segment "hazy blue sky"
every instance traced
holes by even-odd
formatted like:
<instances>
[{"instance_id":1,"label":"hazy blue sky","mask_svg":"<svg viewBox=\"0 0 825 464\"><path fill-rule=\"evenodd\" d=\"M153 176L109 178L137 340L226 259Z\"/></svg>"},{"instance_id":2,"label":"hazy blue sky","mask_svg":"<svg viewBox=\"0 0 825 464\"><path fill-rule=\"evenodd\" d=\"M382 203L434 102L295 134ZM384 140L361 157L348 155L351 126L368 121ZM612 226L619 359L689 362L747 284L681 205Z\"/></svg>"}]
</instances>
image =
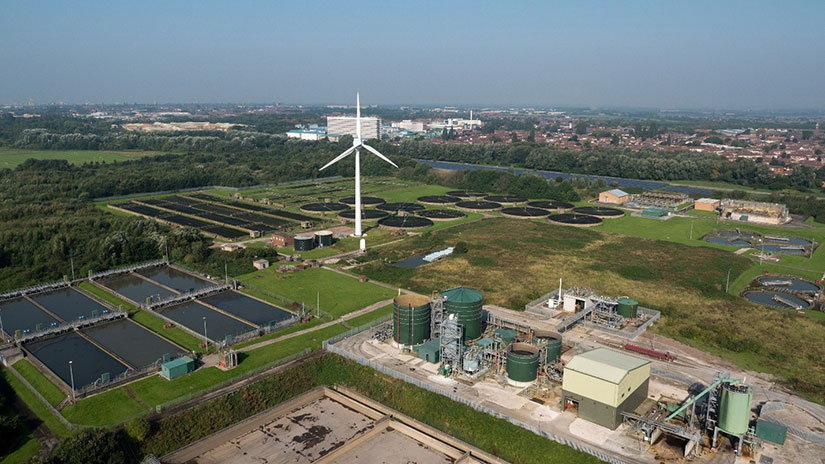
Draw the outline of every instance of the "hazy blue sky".
<instances>
[{"instance_id":1,"label":"hazy blue sky","mask_svg":"<svg viewBox=\"0 0 825 464\"><path fill-rule=\"evenodd\" d=\"M373 2L277 1L0 1L0 103L33 101L39 102L231 102L350 103L359 88L365 104L398 104L560 105L707 108L825 108L825 1L636 1L438 2L381 0Z\"/></svg>"}]
</instances>

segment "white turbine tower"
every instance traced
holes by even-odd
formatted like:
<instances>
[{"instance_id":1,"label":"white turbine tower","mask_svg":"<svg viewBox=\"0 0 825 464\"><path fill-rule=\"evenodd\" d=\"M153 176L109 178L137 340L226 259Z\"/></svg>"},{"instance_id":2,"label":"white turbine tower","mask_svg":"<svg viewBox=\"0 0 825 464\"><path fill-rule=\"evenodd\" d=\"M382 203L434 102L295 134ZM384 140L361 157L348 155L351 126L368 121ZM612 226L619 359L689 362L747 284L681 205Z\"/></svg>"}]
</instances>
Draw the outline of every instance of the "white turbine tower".
<instances>
[{"instance_id":1,"label":"white turbine tower","mask_svg":"<svg viewBox=\"0 0 825 464\"><path fill-rule=\"evenodd\" d=\"M353 146L342 153L321 168L321 171L343 159L355 151L355 219L356 223L354 236L358 237L362 237L361 188L360 187L360 152L362 147L393 166L399 168L396 164L372 147L363 143L361 136L360 105L360 94L356 93L356 136L353 141ZM361 238L360 245L361 250L365 250L365 241Z\"/></svg>"}]
</instances>

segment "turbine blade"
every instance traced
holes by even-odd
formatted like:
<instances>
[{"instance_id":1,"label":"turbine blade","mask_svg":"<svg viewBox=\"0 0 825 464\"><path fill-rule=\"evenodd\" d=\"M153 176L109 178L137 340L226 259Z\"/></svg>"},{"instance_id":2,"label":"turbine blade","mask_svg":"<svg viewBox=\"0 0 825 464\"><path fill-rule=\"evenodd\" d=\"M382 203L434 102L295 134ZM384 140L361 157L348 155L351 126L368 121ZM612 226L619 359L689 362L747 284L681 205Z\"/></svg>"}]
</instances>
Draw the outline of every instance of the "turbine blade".
<instances>
[{"instance_id":1,"label":"turbine blade","mask_svg":"<svg viewBox=\"0 0 825 464\"><path fill-rule=\"evenodd\" d=\"M353 152L354 152L357 147L358 146L353 146L348 149L329 162L321 168L320 168L319 172L334 164L347 156Z\"/></svg>"},{"instance_id":2,"label":"turbine blade","mask_svg":"<svg viewBox=\"0 0 825 464\"><path fill-rule=\"evenodd\" d=\"M397 168L399 167L394 163L394 162L389 159L372 147L365 144L362 144L362 146L375 155L393 166Z\"/></svg>"},{"instance_id":3,"label":"turbine blade","mask_svg":"<svg viewBox=\"0 0 825 464\"><path fill-rule=\"evenodd\" d=\"M357 100L357 112L356 121L357 141L361 142L361 130L360 109L360 94L358 91L356 96Z\"/></svg>"}]
</instances>

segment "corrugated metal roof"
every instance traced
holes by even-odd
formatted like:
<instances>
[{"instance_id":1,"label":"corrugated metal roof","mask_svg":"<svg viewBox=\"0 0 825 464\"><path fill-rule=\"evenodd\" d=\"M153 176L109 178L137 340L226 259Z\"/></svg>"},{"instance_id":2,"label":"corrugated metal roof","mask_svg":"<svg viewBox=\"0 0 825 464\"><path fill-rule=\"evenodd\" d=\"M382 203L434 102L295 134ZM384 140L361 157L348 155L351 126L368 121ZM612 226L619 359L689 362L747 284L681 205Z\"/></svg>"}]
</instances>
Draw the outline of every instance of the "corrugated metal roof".
<instances>
[{"instance_id":1,"label":"corrugated metal roof","mask_svg":"<svg viewBox=\"0 0 825 464\"><path fill-rule=\"evenodd\" d=\"M192 358L185 356L167 362L163 364L164 368L171 369L181 365L185 365L194 361Z\"/></svg>"},{"instance_id":2,"label":"corrugated metal roof","mask_svg":"<svg viewBox=\"0 0 825 464\"><path fill-rule=\"evenodd\" d=\"M448 301L459 303L472 303L480 301L483 299L482 294L477 290L471 288L461 287L450 289L442 292L443 296L447 297Z\"/></svg>"},{"instance_id":3,"label":"corrugated metal roof","mask_svg":"<svg viewBox=\"0 0 825 464\"><path fill-rule=\"evenodd\" d=\"M623 197L628 195L627 193L619 189L611 189L606 192L618 197Z\"/></svg>"},{"instance_id":4,"label":"corrugated metal roof","mask_svg":"<svg viewBox=\"0 0 825 464\"><path fill-rule=\"evenodd\" d=\"M645 360L619 352L603 348L598 348L591 351L577 355L565 366L565 369L569 369L616 384L620 383L627 373L650 363L650 361Z\"/></svg>"}]
</instances>

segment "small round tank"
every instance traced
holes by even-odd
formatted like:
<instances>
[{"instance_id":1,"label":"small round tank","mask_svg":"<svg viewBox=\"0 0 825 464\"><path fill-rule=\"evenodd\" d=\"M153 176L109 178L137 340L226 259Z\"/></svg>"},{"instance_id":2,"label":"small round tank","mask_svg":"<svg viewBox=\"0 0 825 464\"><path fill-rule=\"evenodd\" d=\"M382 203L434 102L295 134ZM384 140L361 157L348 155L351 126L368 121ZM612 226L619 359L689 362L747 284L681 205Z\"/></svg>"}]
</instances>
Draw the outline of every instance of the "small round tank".
<instances>
[{"instance_id":1,"label":"small round tank","mask_svg":"<svg viewBox=\"0 0 825 464\"><path fill-rule=\"evenodd\" d=\"M462 367L465 372L474 373L479 370L479 360L478 353L474 351L466 351L463 357L463 363Z\"/></svg>"},{"instance_id":2,"label":"small round tank","mask_svg":"<svg viewBox=\"0 0 825 464\"><path fill-rule=\"evenodd\" d=\"M294 249L297 251L307 251L312 250L315 246L315 239L314 235L306 234L296 235L294 238Z\"/></svg>"},{"instance_id":3,"label":"small round tank","mask_svg":"<svg viewBox=\"0 0 825 464\"><path fill-rule=\"evenodd\" d=\"M627 319L631 319L636 317L638 308L638 302L630 298L623 297L618 300L618 306L617 311L619 315Z\"/></svg>"},{"instance_id":4,"label":"small round tank","mask_svg":"<svg viewBox=\"0 0 825 464\"><path fill-rule=\"evenodd\" d=\"M315 237L318 245L321 246L329 246L333 244L333 234L331 231L323 230L324 231L319 231L315 233Z\"/></svg>"},{"instance_id":5,"label":"small round tank","mask_svg":"<svg viewBox=\"0 0 825 464\"><path fill-rule=\"evenodd\" d=\"M719 409L719 414L718 427L725 432L731 435L738 436L744 435L748 430L751 412L752 389L749 385L739 384L727 383L723 385Z\"/></svg>"},{"instance_id":6,"label":"small round tank","mask_svg":"<svg viewBox=\"0 0 825 464\"><path fill-rule=\"evenodd\" d=\"M556 362L560 358L562 346L562 339L553 337L554 338L547 338L546 353L546 363L551 364Z\"/></svg>"},{"instance_id":7,"label":"small round tank","mask_svg":"<svg viewBox=\"0 0 825 464\"><path fill-rule=\"evenodd\" d=\"M503 344L507 346L514 342L516 337L516 333L514 330L503 328L499 328L494 331L494 335L502 340Z\"/></svg>"},{"instance_id":8,"label":"small round tank","mask_svg":"<svg viewBox=\"0 0 825 464\"><path fill-rule=\"evenodd\" d=\"M536 379L539 361L539 350L535 346L525 343L513 343L507 348L506 361L506 367L507 377L511 380L519 382L530 382Z\"/></svg>"},{"instance_id":9,"label":"small round tank","mask_svg":"<svg viewBox=\"0 0 825 464\"><path fill-rule=\"evenodd\" d=\"M407 294L400 295L394 299L393 322L393 340L402 345L417 345L425 341L430 338L430 316L431 314L429 298L420 295Z\"/></svg>"},{"instance_id":10,"label":"small round tank","mask_svg":"<svg viewBox=\"0 0 825 464\"><path fill-rule=\"evenodd\" d=\"M444 309L447 314L456 314L459 324L463 325L463 341L478 339L481 335L482 307L483 297L480 291L470 288L462 287L452 288L441 293L446 299L444 302Z\"/></svg>"}]
</instances>

